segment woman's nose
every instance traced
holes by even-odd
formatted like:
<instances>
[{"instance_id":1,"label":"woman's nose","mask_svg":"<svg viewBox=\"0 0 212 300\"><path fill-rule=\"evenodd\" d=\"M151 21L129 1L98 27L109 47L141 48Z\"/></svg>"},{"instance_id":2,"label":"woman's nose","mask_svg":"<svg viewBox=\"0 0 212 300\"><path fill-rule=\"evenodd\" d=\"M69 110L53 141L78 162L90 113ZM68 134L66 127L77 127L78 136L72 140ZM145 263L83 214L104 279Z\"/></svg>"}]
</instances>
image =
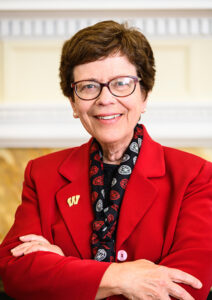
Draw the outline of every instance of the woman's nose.
<instances>
[{"instance_id":1,"label":"woman's nose","mask_svg":"<svg viewBox=\"0 0 212 300\"><path fill-rule=\"evenodd\" d=\"M113 104L116 101L115 96L113 96L109 90L110 89L106 86L105 85L102 89L102 90L96 101L98 104L103 105Z\"/></svg>"}]
</instances>

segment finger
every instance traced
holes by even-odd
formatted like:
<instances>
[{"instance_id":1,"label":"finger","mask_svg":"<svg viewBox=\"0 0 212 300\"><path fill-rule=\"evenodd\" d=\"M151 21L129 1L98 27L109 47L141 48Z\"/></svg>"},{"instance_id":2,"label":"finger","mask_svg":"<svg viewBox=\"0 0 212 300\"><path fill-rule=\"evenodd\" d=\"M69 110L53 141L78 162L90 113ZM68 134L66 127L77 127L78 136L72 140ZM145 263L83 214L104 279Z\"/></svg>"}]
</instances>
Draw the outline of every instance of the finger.
<instances>
[{"instance_id":1,"label":"finger","mask_svg":"<svg viewBox=\"0 0 212 300\"><path fill-rule=\"evenodd\" d=\"M27 242L20 244L17 246L11 249L11 252L15 252L20 251L27 247L31 245L31 242Z\"/></svg>"},{"instance_id":2,"label":"finger","mask_svg":"<svg viewBox=\"0 0 212 300\"><path fill-rule=\"evenodd\" d=\"M12 249L11 250L12 255L16 257L23 255L25 250L31 246L31 243L24 243Z\"/></svg>"},{"instance_id":3,"label":"finger","mask_svg":"<svg viewBox=\"0 0 212 300\"><path fill-rule=\"evenodd\" d=\"M33 245L32 246L27 248L24 252L24 256L25 255L35 252L40 251L51 251L48 247L44 245L35 244Z\"/></svg>"},{"instance_id":4,"label":"finger","mask_svg":"<svg viewBox=\"0 0 212 300\"><path fill-rule=\"evenodd\" d=\"M42 236L33 234L28 234L30 235L20 236L19 238L21 241L26 242L31 241L35 241L44 242L49 244L49 241Z\"/></svg>"},{"instance_id":5,"label":"finger","mask_svg":"<svg viewBox=\"0 0 212 300\"><path fill-rule=\"evenodd\" d=\"M61 248L55 245L45 243L36 241L30 241L32 242L27 242L23 243L12 249L11 248L11 252L14 257L18 257L23 255L29 253L37 251L49 251L58 254L62 256L65 256ZM30 251L30 249L33 249L33 251Z\"/></svg>"},{"instance_id":6,"label":"finger","mask_svg":"<svg viewBox=\"0 0 212 300\"><path fill-rule=\"evenodd\" d=\"M23 250L13 250L12 248L11 253L14 257L18 257L23 255Z\"/></svg>"},{"instance_id":7,"label":"finger","mask_svg":"<svg viewBox=\"0 0 212 300\"><path fill-rule=\"evenodd\" d=\"M184 300L195 300L186 290L179 285L174 283L171 283L169 287L169 295L177 299Z\"/></svg>"},{"instance_id":8,"label":"finger","mask_svg":"<svg viewBox=\"0 0 212 300\"><path fill-rule=\"evenodd\" d=\"M31 241L27 242L24 242L13 248L12 250L17 250L21 249L25 247L31 246L33 244L45 244L50 245L48 244L43 242L37 241Z\"/></svg>"},{"instance_id":9,"label":"finger","mask_svg":"<svg viewBox=\"0 0 212 300\"><path fill-rule=\"evenodd\" d=\"M23 243L12 249L11 250L12 254L13 253L15 252L18 256L22 255L21 250L22 250L27 246L29 246L29 243L33 243L33 242L37 243L41 243L50 244L48 240L47 240L42 236L31 234L29 235L19 237L19 238Z\"/></svg>"},{"instance_id":10,"label":"finger","mask_svg":"<svg viewBox=\"0 0 212 300\"><path fill-rule=\"evenodd\" d=\"M43 245L39 242L35 241L31 242L26 242L22 244L21 244L16 247L12 249L11 250L12 253L20 254L24 252L27 248L29 248L34 245ZM47 245L46 243L45 245Z\"/></svg>"},{"instance_id":11,"label":"finger","mask_svg":"<svg viewBox=\"0 0 212 300\"><path fill-rule=\"evenodd\" d=\"M202 284L200 280L193 276L187 273L177 269L169 269L169 273L171 280L177 283L183 283L192 286L193 288L200 289L202 286Z\"/></svg>"},{"instance_id":12,"label":"finger","mask_svg":"<svg viewBox=\"0 0 212 300\"><path fill-rule=\"evenodd\" d=\"M12 249L11 250L12 255L15 256L19 256L23 255L26 250L27 249L33 246L33 245L37 245L41 246L44 245L48 245L49 247L49 244L43 243L37 241L33 241L31 242L27 242L23 243Z\"/></svg>"},{"instance_id":13,"label":"finger","mask_svg":"<svg viewBox=\"0 0 212 300\"><path fill-rule=\"evenodd\" d=\"M61 249L58 247L53 245L41 244L33 244L35 245L31 245L31 246L26 248L25 250L24 248L23 255L24 255L35 252L40 251L46 251L61 255L61 256L65 256Z\"/></svg>"}]
</instances>

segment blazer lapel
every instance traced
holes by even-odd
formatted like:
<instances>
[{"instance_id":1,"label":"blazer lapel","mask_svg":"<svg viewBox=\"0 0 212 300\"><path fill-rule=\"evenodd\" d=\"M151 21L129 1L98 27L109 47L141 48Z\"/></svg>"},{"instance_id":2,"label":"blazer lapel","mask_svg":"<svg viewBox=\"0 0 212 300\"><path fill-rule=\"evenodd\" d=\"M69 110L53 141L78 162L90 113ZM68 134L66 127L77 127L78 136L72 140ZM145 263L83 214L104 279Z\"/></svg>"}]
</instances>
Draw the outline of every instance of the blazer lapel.
<instances>
[{"instance_id":1,"label":"blazer lapel","mask_svg":"<svg viewBox=\"0 0 212 300\"><path fill-rule=\"evenodd\" d=\"M59 190L56 195L57 202L63 218L66 225L78 250L79 254L82 258L91 258L90 241L92 230L92 222L94 217L93 215L92 206L90 198L89 175L89 148L90 142L80 147L75 149L74 149L70 156L64 161L59 170L60 174L64 177L70 181L70 182ZM77 197L72 197L77 195Z\"/></svg>"},{"instance_id":2,"label":"blazer lapel","mask_svg":"<svg viewBox=\"0 0 212 300\"><path fill-rule=\"evenodd\" d=\"M157 191L151 183L145 178L141 176L137 176L134 173L128 184L123 201L121 207L117 231L117 235L116 246L118 250L121 246L130 235L138 223L142 218L151 206L157 194Z\"/></svg>"},{"instance_id":3,"label":"blazer lapel","mask_svg":"<svg viewBox=\"0 0 212 300\"><path fill-rule=\"evenodd\" d=\"M159 177L165 175L165 169L164 156L163 149L161 145L155 142L149 137L144 126L144 133L142 147L134 169L127 186L121 207L117 231L116 245L116 249L120 249L121 246L130 235L138 223L142 218L151 206L156 198L157 194L157 190L151 180L151 177Z\"/></svg>"}]
</instances>

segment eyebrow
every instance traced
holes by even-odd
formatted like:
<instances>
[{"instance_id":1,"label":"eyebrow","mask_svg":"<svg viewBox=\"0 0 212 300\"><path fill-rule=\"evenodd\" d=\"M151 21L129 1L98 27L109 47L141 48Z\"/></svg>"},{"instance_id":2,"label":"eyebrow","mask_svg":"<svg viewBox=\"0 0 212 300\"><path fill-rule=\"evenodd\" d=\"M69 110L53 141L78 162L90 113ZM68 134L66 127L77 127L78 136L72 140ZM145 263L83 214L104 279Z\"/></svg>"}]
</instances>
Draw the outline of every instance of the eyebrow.
<instances>
[{"instance_id":1,"label":"eyebrow","mask_svg":"<svg viewBox=\"0 0 212 300\"><path fill-rule=\"evenodd\" d=\"M87 79L83 79L86 81L98 81L98 80L94 78L91 78Z\"/></svg>"},{"instance_id":2,"label":"eyebrow","mask_svg":"<svg viewBox=\"0 0 212 300\"><path fill-rule=\"evenodd\" d=\"M79 81L94 81L100 83L106 83L104 82L103 82L99 80L98 80L95 78L89 78L87 79L76 80ZM116 75L118 76L111 77L107 82L111 81L112 80L120 77L135 76L137 75Z\"/></svg>"}]
</instances>

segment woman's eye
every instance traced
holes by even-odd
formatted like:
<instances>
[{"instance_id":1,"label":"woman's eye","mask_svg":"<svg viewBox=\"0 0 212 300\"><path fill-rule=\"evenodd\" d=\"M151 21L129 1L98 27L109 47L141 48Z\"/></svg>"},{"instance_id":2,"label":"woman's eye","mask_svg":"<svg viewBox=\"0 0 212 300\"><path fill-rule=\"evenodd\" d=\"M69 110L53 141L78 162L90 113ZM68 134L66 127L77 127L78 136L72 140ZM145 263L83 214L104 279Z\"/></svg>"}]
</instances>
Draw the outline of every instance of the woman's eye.
<instances>
[{"instance_id":1,"label":"woman's eye","mask_svg":"<svg viewBox=\"0 0 212 300\"><path fill-rule=\"evenodd\" d=\"M84 85L80 88L83 90L87 89L91 89L95 86L91 84L86 84L88 85Z\"/></svg>"},{"instance_id":2,"label":"woman's eye","mask_svg":"<svg viewBox=\"0 0 212 300\"><path fill-rule=\"evenodd\" d=\"M117 82L117 86L121 86L126 85L126 83L122 81L118 81L120 82Z\"/></svg>"},{"instance_id":3,"label":"woman's eye","mask_svg":"<svg viewBox=\"0 0 212 300\"><path fill-rule=\"evenodd\" d=\"M126 82L124 81L117 81L116 84L122 86L122 85L126 85Z\"/></svg>"},{"instance_id":4,"label":"woman's eye","mask_svg":"<svg viewBox=\"0 0 212 300\"><path fill-rule=\"evenodd\" d=\"M90 89L96 88L96 86L92 84L88 84L90 85L86 85L85 88Z\"/></svg>"},{"instance_id":5,"label":"woman's eye","mask_svg":"<svg viewBox=\"0 0 212 300\"><path fill-rule=\"evenodd\" d=\"M117 88L121 88L125 87L129 85L129 83L125 81L117 81L113 83L113 87Z\"/></svg>"},{"instance_id":6,"label":"woman's eye","mask_svg":"<svg viewBox=\"0 0 212 300\"><path fill-rule=\"evenodd\" d=\"M85 84L87 85L82 85L80 89L80 91L90 91L98 89L96 88L98 87L94 84Z\"/></svg>"}]
</instances>

